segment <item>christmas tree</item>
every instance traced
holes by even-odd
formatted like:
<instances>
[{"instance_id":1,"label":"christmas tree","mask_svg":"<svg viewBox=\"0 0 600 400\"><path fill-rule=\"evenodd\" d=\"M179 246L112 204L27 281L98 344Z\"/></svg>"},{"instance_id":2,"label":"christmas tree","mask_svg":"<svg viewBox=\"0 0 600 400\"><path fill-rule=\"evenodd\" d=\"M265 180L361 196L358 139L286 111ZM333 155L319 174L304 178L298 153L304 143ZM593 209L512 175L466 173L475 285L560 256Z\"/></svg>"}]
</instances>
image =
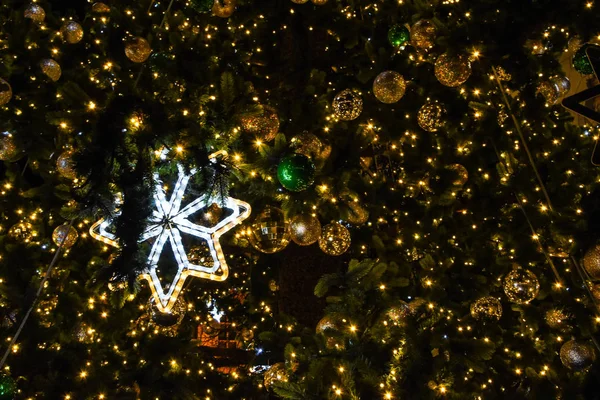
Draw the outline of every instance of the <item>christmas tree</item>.
<instances>
[{"instance_id":1,"label":"christmas tree","mask_svg":"<svg viewBox=\"0 0 600 400\"><path fill-rule=\"evenodd\" d=\"M600 399L597 389L600 313L600 181L596 175L600 116L596 110L600 54L594 1L440 0L196 0L4 1L0 5L0 213L0 312L1 324L0 399L493 399L497 398Z\"/></svg>"}]
</instances>

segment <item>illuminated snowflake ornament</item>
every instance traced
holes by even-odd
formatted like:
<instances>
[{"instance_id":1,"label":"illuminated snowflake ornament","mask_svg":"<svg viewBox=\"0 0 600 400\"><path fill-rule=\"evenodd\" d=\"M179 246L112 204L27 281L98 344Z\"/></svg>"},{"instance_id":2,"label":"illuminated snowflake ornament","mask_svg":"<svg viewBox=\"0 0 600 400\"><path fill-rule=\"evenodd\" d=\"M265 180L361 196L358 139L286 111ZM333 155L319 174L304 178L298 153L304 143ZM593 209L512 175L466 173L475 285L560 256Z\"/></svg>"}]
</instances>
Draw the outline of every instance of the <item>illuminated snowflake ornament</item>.
<instances>
[{"instance_id":1,"label":"illuminated snowflake ornament","mask_svg":"<svg viewBox=\"0 0 600 400\"><path fill-rule=\"evenodd\" d=\"M190 178L195 174L196 170L186 173L181 165L178 165L178 178L169 200L157 174L153 175L157 183L154 195L155 208L140 242L154 239L147 262L147 270L139 277L148 280L157 308L162 312L170 312L183 288L187 275L215 281L223 281L227 279L229 271L219 240L222 235L250 216L251 208L248 203L229 197L224 200L223 209L230 210L230 214L211 227L196 224L190 220L190 216L214 203L214 199L208 194L203 195L182 207L182 203ZM182 234L198 238L206 242L212 261L204 265L198 265L191 262L184 247ZM168 241L174 254L177 267L172 283L163 287L158 275L158 262ZM113 221L101 219L90 228L90 236L114 247L119 247L116 236L107 230Z\"/></svg>"}]
</instances>

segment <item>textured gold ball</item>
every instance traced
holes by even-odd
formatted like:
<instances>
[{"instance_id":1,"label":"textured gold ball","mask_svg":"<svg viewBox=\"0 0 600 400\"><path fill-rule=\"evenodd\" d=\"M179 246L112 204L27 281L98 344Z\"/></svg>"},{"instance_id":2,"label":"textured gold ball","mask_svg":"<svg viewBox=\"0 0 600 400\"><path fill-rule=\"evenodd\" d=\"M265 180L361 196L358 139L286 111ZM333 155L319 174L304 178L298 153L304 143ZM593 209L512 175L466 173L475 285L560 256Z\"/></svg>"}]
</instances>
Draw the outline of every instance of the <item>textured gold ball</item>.
<instances>
[{"instance_id":1,"label":"textured gold ball","mask_svg":"<svg viewBox=\"0 0 600 400\"><path fill-rule=\"evenodd\" d=\"M338 331L338 332L343 330L343 323L342 318L332 315L326 315L317 323L316 328L316 333L324 335L329 330L334 331Z\"/></svg>"},{"instance_id":2,"label":"textured gold ball","mask_svg":"<svg viewBox=\"0 0 600 400\"><path fill-rule=\"evenodd\" d=\"M10 228L8 232L9 237L13 238L13 239L27 243L31 241L36 235L34 231L33 227L29 222L21 221Z\"/></svg>"},{"instance_id":3,"label":"textured gold ball","mask_svg":"<svg viewBox=\"0 0 600 400\"><path fill-rule=\"evenodd\" d=\"M417 121L420 127L426 131L431 132L435 132L443 127L443 117L445 112L443 107L437 103L429 102L422 106L419 111L417 115Z\"/></svg>"},{"instance_id":4,"label":"textured gold ball","mask_svg":"<svg viewBox=\"0 0 600 400\"><path fill-rule=\"evenodd\" d=\"M40 66L43 73L50 79L55 82L59 80L62 74L62 71L60 66L55 60L51 59L45 59L41 61Z\"/></svg>"},{"instance_id":5,"label":"textured gold ball","mask_svg":"<svg viewBox=\"0 0 600 400\"><path fill-rule=\"evenodd\" d=\"M58 157L56 163L58 172L62 177L73 180L73 179L77 178L77 175L74 162L72 158L73 154L71 151L65 151Z\"/></svg>"},{"instance_id":6,"label":"textured gold ball","mask_svg":"<svg viewBox=\"0 0 600 400\"><path fill-rule=\"evenodd\" d=\"M321 234L321 225L317 217L307 214L299 214L292 219L290 223L290 227L291 239L297 244L301 246L307 246L316 242L319 238Z\"/></svg>"},{"instance_id":7,"label":"textured gold ball","mask_svg":"<svg viewBox=\"0 0 600 400\"><path fill-rule=\"evenodd\" d=\"M290 234L289 225L285 218L283 211L275 207L267 206L256 218L248 230L249 238L250 242L254 248L264 253L271 254L283 250L289 244L290 238Z\"/></svg>"},{"instance_id":8,"label":"textured gold ball","mask_svg":"<svg viewBox=\"0 0 600 400\"><path fill-rule=\"evenodd\" d=\"M439 82L448 87L456 87L466 82L470 76L472 71L469 59L463 55L451 55L445 53L440 55L436 61L434 70L435 75Z\"/></svg>"},{"instance_id":9,"label":"textured gold ball","mask_svg":"<svg viewBox=\"0 0 600 400\"><path fill-rule=\"evenodd\" d=\"M570 315L561 309L554 308L549 310L545 314L545 320L549 327L553 329L561 330L565 330L569 328L568 323L569 318L570 320Z\"/></svg>"},{"instance_id":10,"label":"textured gold ball","mask_svg":"<svg viewBox=\"0 0 600 400\"><path fill-rule=\"evenodd\" d=\"M52 238L53 242L59 247L63 242L63 248L68 249L72 247L76 243L78 236L77 230L71 226L67 225L68 224L64 224L59 226L53 231Z\"/></svg>"},{"instance_id":11,"label":"textured gold ball","mask_svg":"<svg viewBox=\"0 0 600 400\"><path fill-rule=\"evenodd\" d=\"M470 312L472 317L478 320L499 320L502 315L502 305L500 301L496 298L491 296L487 296L479 299L472 303L470 307Z\"/></svg>"},{"instance_id":12,"label":"textured gold ball","mask_svg":"<svg viewBox=\"0 0 600 400\"><path fill-rule=\"evenodd\" d=\"M337 222L333 222L323 227L319 241L319 246L323 252L329 255L338 256L344 253L349 249L351 242L351 235L347 228Z\"/></svg>"},{"instance_id":13,"label":"textured gold ball","mask_svg":"<svg viewBox=\"0 0 600 400\"><path fill-rule=\"evenodd\" d=\"M212 11L214 15L223 18L227 18L232 15L236 8L236 4L235 0L215 0L213 6Z\"/></svg>"},{"instance_id":14,"label":"textured gold ball","mask_svg":"<svg viewBox=\"0 0 600 400\"><path fill-rule=\"evenodd\" d=\"M0 136L0 160L10 162L14 162L20 159L23 155L22 151L15 141L12 135L8 135L4 136Z\"/></svg>"},{"instance_id":15,"label":"textured gold ball","mask_svg":"<svg viewBox=\"0 0 600 400\"><path fill-rule=\"evenodd\" d=\"M242 127L245 132L255 135L259 139L266 142L272 141L276 136L278 132L280 124L279 118L276 110L272 107L264 105L262 108L262 113L255 115L242 116L241 121Z\"/></svg>"},{"instance_id":16,"label":"textured gold ball","mask_svg":"<svg viewBox=\"0 0 600 400\"><path fill-rule=\"evenodd\" d=\"M387 318L391 319L395 323L401 325L407 322L407 319L413 314L411 309L407 302L399 301L399 303L387 309L385 314Z\"/></svg>"},{"instance_id":17,"label":"textured gold ball","mask_svg":"<svg viewBox=\"0 0 600 400\"><path fill-rule=\"evenodd\" d=\"M420 20L412 26L411 31L411 42L413 46L419 49L424 50L430 49L435 43L436 36L437 34L436 29L432 22L428 20Z\"/></svg>"},{"instance_id":18,"label":"textured gold ball","mask_svg":"<svg viewBox=\"0 0 600 400\"><path fill-rule=\"evenodd\" d=\"M469 175L467 170L463 165L459 164L453 164L448 167L448 169L449 169L457 174L457 176L456 180L452 182L453 185L458 186L463 186L468 180Z\"/></svg>"},{"instance_id":19,"label":"textured gold ball","mask_svg":"<svg viewBox=\"0 0 600 400\"><path fill-rule=\"evenodd\" d=\"M264 385L267 390L275 383L279 381L287 382L288 378L288 374L284 364L282 361L281 363L277 363L273 365L265 372L263 381Z\"/></svg>"},{"instance_id":20,"label":"textured gold ball","mask_svg":"<svg viewBox=\"0 0 600 400\"><path fill-rule=\"evenodd\" d=\"M3 79L1 77L0 80L0 106L6 105L11 99L12 97L12 89L9 83Z\"/></svg>"},{"instance_id":21,"label":"textured gold ball","mask_svg":"<svg viewBox=\"0 0 600 400\"><path fill-rule=\"evenodd\" d=\"M32 3L27 6L27 7L24 12L24 17L32 20L35 22L40 23L44 21L46 15L44 9L40 6L36 4Z\"/></svg>"},{"instance_id":22,"label":"textured gold ball","mask_svg":"<svg viewBox=\"0 0 600 400\"><path fill-rule=\"evenodd\" d=\"M326 4L328 0L311 0L313 4L318 5L322 5Z\"/></svg>"},{"instance_id":23,"label":"textured gold ball","mask_svg":"<svg viewBox=\"0 0 600 400\"><path fill-rule=\"evenodd\" d=\"M535 298L539 292L540 285L538 279L534 273L518 266L515 266L511 272L504 278L503 288L506 295L510 301L519 304L527 304Z\"/></svg>"},{"instance_id":24,"label":"textured gold ball","mask_svg":"<svg viewBox=\"0 0 600 400\"><path fill-rule=\"evenodd\" d=\"M563 97L570 89L570 84L569 80L565 77L560 76L556 76L547 81L544 81L539 84L537 89L537 93L541 94L544 98L546 102L552 105L556 104L559 98Z\"/></svg>"},{"instance_id":25,"label":"textured gold ball","mask_svg":"<svg viewBox=\"0 0 600 400\"><path fill-rule=\"evenodd\" d=\"M596 300L600 301L600 284L596 284L592 286L591 291L593 296Z\"/></svg>"},{"instance_id":26,"label":"textured gold ball","mask_svg":"<svg viewBox=\"0 0 600 400\"><path fill-rule=\"evenodd\" d=\"M346 89L336 95L333 101L332 106L335 114L339 119L348 121L353 120L359 117L363 108L363 101L359 91L352 89Z\"/></svg>"},{"instance_id":27,"label":"textured gold ball","mask_svg":"<svg viewBox=\"0 0 600 400\"><path fill-rule=\"evenodd\" d=\"M596 244L587 251L584 256L583 260L583 264L584 268L589 275L592 280L600 280L600 244Z\"/></svg>"},{"instance_id":28,"label":"textured gold ball","mask_svg":"<svg viewBox=\"0 0 600 400\"><path fill-rule=\"evenodd\" d=\"M562 345L560 352L560 359L564 366L575 371L580 371L585 369L592 365L595 360L595 352L593 347L587 343L570 340Z\"/></svg>"},{"instance_id":29,"label":"textured gold ball","mask_svg":"<svg viewBox=\"0 0 600 400\"><path fill-rule=\"evenodd\" d=\"M141 37L134 37L126 42L125 47L125 53L127 58L133 62L138 63L142 63L146 61L150 55L152 51L151 47L147 40Z\"/></svg>"},{"instance_id":30,"label":"textured gold ball","mask_svg":"<svg viewBox=\"0 0 600 400\"><path fill-rule=\"evenodd\" d=\"M92 5L92 11L95 13L109 13L111 10L109 6L104 3L100 2L97 2Z\"/></svg>"},{"instance_id":31,"label":"textured gold ball","mask_svg":"<svg viewBox=\"0 0 600 400\"><path fill-rule=\"evenodd\" d=\"M83 39L84 33L82 26L78 23L73 21L69 21L64 23L60 30L63 38L67 43L71 44L75 44L79 42Z\"/></svg>"},{"instance_id":32,"label":"textured gold ball","mask_svg":"<svg viewBox=\"0 0 600 400\"><path fill-rule=\"evenodd\" d=\"M402 98L405 93L406 87L405 81L402 75L394 71L384 71L375 78L373 85L373 92L376 98L381 102L386 104L390 104L398 102Z\"/></svg>"}]
</instances>

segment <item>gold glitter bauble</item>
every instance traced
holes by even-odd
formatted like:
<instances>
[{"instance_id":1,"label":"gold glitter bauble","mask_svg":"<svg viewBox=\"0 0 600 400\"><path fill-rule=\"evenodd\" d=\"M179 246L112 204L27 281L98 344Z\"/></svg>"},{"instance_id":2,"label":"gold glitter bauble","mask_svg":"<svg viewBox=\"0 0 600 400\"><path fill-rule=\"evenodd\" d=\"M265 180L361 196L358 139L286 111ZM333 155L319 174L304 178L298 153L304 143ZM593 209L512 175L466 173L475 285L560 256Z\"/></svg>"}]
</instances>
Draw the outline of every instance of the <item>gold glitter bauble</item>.
<instances>
[{"instance_id":1,"label":"gold glitter bauble","mask_svg":"<svg viewBox=\"0 0 600 400\"><path fill-rule=\"evenodd\" d=\"M332 107L337 118L348 121L353 120L359 117L363 108L363 101L361 96L357 90L351 89L346 89L336 95L332 103Z\"/></svg>"},{"instance_id":2,"label":"gold glitter bauble","mask_svg":"<svg viewBox=\"0 0 600 400\"><path fill-rule=\"evenodd\" d=\"M435 75L439 82L448 87L456 87L466 82L470 76L472 71L469 59L463 55L456 55L454 56L444 53L436 60L434 71Z\"/></svg>"},{"instance_id":3,"label":"gold glitter bauble","mask_svg":"<svg viewBox=\"0 0 600 400\"><path fill-rule=\"evenodd\" d=\"M570 84L569 80L565 77L561 76L556 76L547 81L541 82L537 89L537 93L541 94L545 98L546 102L552 105L556 104L560 98L561 98L568 92L570 88Z\"/></svg>"},{"instance_id":4,"label":"gold glitter bauble","mask_svg":"<svg viewBox=\"0 0 600 400\"><path fill-rule=\"evenodd\" d=\"M280 362L273 365L265 372L264 377L264 382L263 380L264 385L267 390L269 389L271 385L279 381L286 382L288 381L288 374L284 363Z\"/></svg>"},{"instance_id":5,"label":"gold glitter bauble","mask_svg":"<svg viewBox=\"0 0 600 400\"><path fill-rule=\"evenodd\" d=\"M292 138L290 142L290 146L294 151L296 153L302 154L310 158L314 162L324 161L329 155L320 139L316 135L309 133L305 132L296 136Z\"/></svg>"},{"instance_id":6,"label":"gold glitter bauble","mask_svg":"<svg viewBox=\"0 0 600 400\"><path fill-rule=\"evenodd\" d=\"M56 61L52 59L45 59L40 62L40 67L43 73L50 79L55 82L59 80L61 76L62 72L60 65Z\"/></svg>"},{"instance_id":7,"label":"gold glitter bauble","mask_svg":"<svg viewBox=\"0 0 600 400\"><path fill-rule=\"evenodd\" d=\"M62 177L73 180L73 179L77 178L77 175L74 162L72 158L73 154L71 151L65 151L58 157L56 163L58 172Z\"/></svg>"},{"instance_id":8,"label":"gold glitter bauble","mask_svg":"<svg viewBox=\"0 0 600 400\"><path fill-rule=\"evenodd\" d=\"M569 314L560 309L549 309L545 314L545 320L549 327L553 329L561 330L565 330L569 328L568 323L570 316Z\"/></svg>"},{"instance_id":9,"label":"gold glitter bauble","mask_svg":"<svg viewBox=\"0 0 600 400\"><path fill-rule=\"evenodd\" d=\"M319 238L321 234L321 225L317 217L315 217L309 214L300 214L293 218L290 223L290 229L291 239L297 244L301 246L307 246L316 242Z\"/></svg>"},{"instance_id":10,"label":"gold glitter bauble","mask_svg":"<svg viewBox=\"0 0 600 400\"><path fill-rule=\"evenodd\" d=\"M562 345L560 352L560 359L564 366L575 371L581 371L591 366L595 359L595 353L594 349L590 344L583 342L579 342L575 340L570 340Z\"/></svg>"},{"instance_id":11,"label":"gold glitter bauble","mask_svg":"<svg viewBox=\"0 0 600 400\"><path fill-rule=\"evenodd\" d=\"M349 249L351 242L351 235L347 228L337 222L333 222L323 227L319 241L319 246L323 252L329 255L338 256L344 253Z\"/></svg>"},{"instance_id":12,"label":"gold glitter bauble","mask_svg":"<svg viewBox=\"0 0 600 400\"><path fill-rule=\"evenodd\" d=\"M413 25L411 29L411 44L415 47L422 50L426 50L431 48L435 44L435 40L437 35L436 29L432 22L428 20L420 20Z\"/></svg>"},{"instance_id":13,"label":"gold glitter bauble","mask_svg":"<svg viewBox=\"0 0 600 400\"><path fill-rule=\"evenodd\" d=\"M392 306L386 310L385 314L387 318L391 319L395 323L401 325L405 323L407 319L413 314L411 309L407 302L399 301L397 305Z\"/></svg>"},{"instance_id":14,"label":"gold glitter bauble","mask_svg":"<svg viewBox=\"0 0 600 400\"><path fill-rule=\"evenodd\" d=\"M445 112L443 107L436 103L430 102L422 106L419 111L417 117L417 121L420 127L426 131L431 132L435 132L443 127L443 117Z\"/></svg>"},{"instance_id":15,"label":"gold glitter bauble","mask_svg":"<svg viewBox=\"0 0 600 400\"><path fill-rule=\"evenodd\" d=\"M272 141L276 136L278 132L280 124L278 115L275 109L269 106L263 105L262 108L263 110L261 114L255 115L243 116L241 120L242 127L245 132L255 135L259 139L266 142Z\"/></svg>"},{"instance_id":16,"label":"gold glitter bauble","mask_svg":"<svg viewBox=\"0 0 600 400\"><path fill-rule=\"evenodd\" d=\"M398 102L402 98L405 93L406 87L405 81L402 75L394 71L384 71L376 77L373 83L373 94L379 101L386 104L390 104Z\"/></svg>"},{"instance_id":17,"label":"gold glitter bauble","mask_svg":"<svg viewBox=\"0 0 600 400\"><path fill-rule=\"evenodd\" d=\"M583 264L584 268L589 275L592 280L600 280L600 244L596 244L587 251L584 256L583 260Z\"/></svg>"},{"instance_id":18,"label":"gold glitter bauble","mask_svg":"<svg viewBox=\"0 0 600 400\"><path fill-rule=\"evenodd\" d=\"M502 315L502 307L501 303L497 298L490 296L486 296L481 298L480 298L471 304L470 308L470 312L472 317L478 320L499 320Z\"/></svg>"},{"instance_id":19,"label":"gold glitter bauble","mask_svg":"<svg viewBox=\"0 0 600 400\"><path fill-rule=\"evenodd\" d=\"M21 221L10 228L8 232L9 237L13 238L13 239L27 243L31 241L36 235L32 225L29 222Z\"/></svg>"},{"instance_id":20,"label":"gold glitter bauble","mask_svg":"<svg viewBox=\"0 0 600 400\"><path fill-rule=\"evenodd\" d=\"M361 225L365 224L368 220L369 216L369 211L365 208L359 202L351 201L347 203L349 210L346 218L347 222L348 222L354 225Z\"/></svg>"},{"instance_id":21,"label":"gold glitter bauble","mask_svg":"<svg viewBox=\"0 0 600 400\"><path fill-rule=\"evenodd\" d=\"M594 298L598 301L600 301L600 284L596 284L592 286L591 291Z\"/></svg>"},{"instance_id":22,"label":"gold glitter bauble","mask_svg":"<svg viewBox=\"0 0 600 400\"><path fill-rule=\"evenodd\" d=\"M540 286L538 279L534 273L518 266L515 266L513 270L504 278L503 288L506 295L510 301L519 304L526 304L533 300L538 295Z\"/></svg>"},{"instance_id":23,"label":"gold glitter bauble","mask_svg":"<svg viewBox=\"0 0 600 400\"><path fill-rule=\"evenodd\" d=\"M125 48L125 53L127 58L133 62L138 63L142 63L147 60L150 55L152 51L151 47L147 40L141 37L135 37L126 41Z\"/></svg>"},{"instance_id":24,"label":"gold glitter bauble","mask_svg":"<svg viewBox=\"0 0 600 400\"><path fill-rule=\"evenodd\" d=\"M27 6L27 7L24 12L24 17L32 20L35 22L40 23L44 21L46 15L44 9L40 6L36 4L32 3Z\"/></svg>"},{"instance_id":25,"label":"gold glitter bauble","mask_svg":"<svg viewBox=\"0 0 600 400\"><path fill-rule=\"evenodd\" d=\"M63 38L67 43L71 44L75 44L79 42L83 39L84 33L82 26L78 23L73 21L69 21L64 23L60 30Z\"/></svg>"},{"instance_id":26,"label":"gold glitter bauble","mask_svg":"<svg viewBox=\"0 0 600 400\"><path fill-rule=\"evenodd\" d=\"M223 18L227 18L232 15L236 8L236 4L235 0L215 0L213 6L212 11L213 15Z\"/></svg>"},{"instance_id":27,"label":"gold glitter bauble","mask_svg":"<svg viewBox=\"0 0 600 400\"><path fill-rule=\"evenodd\" d=\"M59 226L53 231L52 238L53 242L59 247L63 242L63 248L68 249L72 247L76 242L78 238L78 234L76 229L71 226L71 228L68 224L64 224Z\"/></svg>"},{"instance_id":28,"label":"gold glitter bauble","mask_svg":"<svg viewBox=\"0 0 600 400\"><path fill-rule=\"evenodd\" d=\"M111 10L109 6L104 3L100 2L97 2L92 5L92 11L96 13L109 13Z\"/></svg>"},{"instance_id":29,"label":"gold glitter bauble","mask_svg":"<svg viewBox=\"0 0 600 400\"><path fill-rule=\"evenodd\" d=\"M452 164L447 168L453 171L457 174L457 179L451 183L454 185L457 186L463 186L468 180L469 175L467 170L463 165L459 164Z\"/></svg>"},{"instance_id":30,"label":"gold glitter bauble","mask_svg":"<svg viewBox=\"0 0 600 400\"><path fill-rule=\"evenodd\" d=\"M271 254L283 250L289 244L290 238L290 234L289 225L285 218L283 211L275 207L267 206L255 219L248 230L249 238L250 242L254 248L264 253Z\"/></svg>"},{"instance_id":31,"label":"gold glitter bauble","mask_svg":"<svg viewBox=\"0 0 600 400\"><path fill-rule=\"evenodd\" d=\"M311 0L313 4L318 5L323 5L327 3L329 1L327 0Z\"/></svg>"},{"instance_id":32,"label":"gold glitter bauble","mask_svg":"<svg viewBox=\"0 0 600 400\"><path fill-rule=\"evenodd\" d=\"M316 333L318 334L325 335L328 330L335 331L339 332L343 330L344 324L341 317L333 315L326 315L317 323L316 328Z\"/></svg>"},{"instance_id":33,"label":"gold glitter bauble","mask_svg":"<svg viewBox=\"0 0 600 400\"><path fill-rule=\"evenodd\" d=\"M3 79L1 77L0 80L0 106L6 105L11 99L12 97L12 89L9 83Z\"/></svg>"},{"instance_id":34,"label":"gold glitter bauble","mask_svg":"<svg viewBox=\"0 0 600 400\"><path fill-rule=\"evenodd\" d=\"M22 151L15 141L12 135L8 135L4 136L0 136L0 160L10 162L14 162L20 159L23 155Z\"/></svg>"}]
</instances>

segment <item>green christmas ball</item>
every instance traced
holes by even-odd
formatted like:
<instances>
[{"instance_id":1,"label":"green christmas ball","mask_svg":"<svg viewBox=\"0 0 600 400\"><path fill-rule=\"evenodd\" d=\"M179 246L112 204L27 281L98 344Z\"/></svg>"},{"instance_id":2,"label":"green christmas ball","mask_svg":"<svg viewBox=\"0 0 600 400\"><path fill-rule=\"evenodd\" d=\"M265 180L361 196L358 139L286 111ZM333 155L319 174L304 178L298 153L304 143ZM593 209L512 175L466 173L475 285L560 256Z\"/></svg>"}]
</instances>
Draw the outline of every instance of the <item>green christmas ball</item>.
<instances>
[{"instance_id":1,"label":"green christmas ball","mask_svg":"<svg viewBox=\"0 0 600 400\"><path fill-rule=\"evenodd\" d=\"M212 9L214 4L214 0L190 0L190 4L193 9L198 12L210 12Z\"/></svg>"},{"instance_id":2,"label":"green christmas ball","mask_svg":"<svg viewBox=\"0 0 600 400\"><path fill-rule=\"evenodd\" d=\"M395 47L399 47L407 43L410 39L410 33L407 27L400 25L394 25L389 29L388 34L388 39L390 43Z\"/></svg>"},{"instance_id":3,"label":"green christmas ball","mask_svg":"<svg viewBox=\"0 0 600 400\"><path fill-rule=\"evenodd\" d=\"M572 59L573 67L580 73L584 75L589 75L594 73L592 65L587 55L586 50L591 47L598 47L590 44L586 44L579 48L579 49L575 54Z\"/></svg>"},{"instance_id":4,"label":"green christmas ball","mask_svg":"<svg viewBox=\"0 0 600 400\"><path fill-rule=\"evenodd\" d=\"M306 156L301 154L296 153L287 156L282 159L278 166L277 172L278 178L283 187L291 191L295 191L296 192L305 190L313 183L315 174L315 166L311 160Z\"/></svg>"},{"instance_id":5,"label":"green christmas ball","mask_svg":"<svg viewBox=\"0 0 600 400\"><path fill-rule=\"evenodd\" d=\"M0 375L0 400L11 400L15 397L17 390L17 386L15 381L12 377L2 374L4 375Z\"/></svg>"}]
</instances>

